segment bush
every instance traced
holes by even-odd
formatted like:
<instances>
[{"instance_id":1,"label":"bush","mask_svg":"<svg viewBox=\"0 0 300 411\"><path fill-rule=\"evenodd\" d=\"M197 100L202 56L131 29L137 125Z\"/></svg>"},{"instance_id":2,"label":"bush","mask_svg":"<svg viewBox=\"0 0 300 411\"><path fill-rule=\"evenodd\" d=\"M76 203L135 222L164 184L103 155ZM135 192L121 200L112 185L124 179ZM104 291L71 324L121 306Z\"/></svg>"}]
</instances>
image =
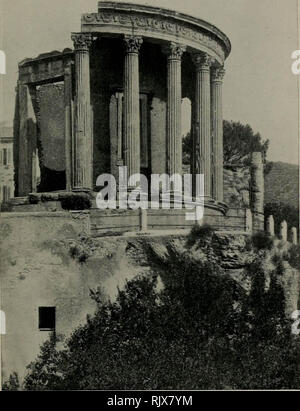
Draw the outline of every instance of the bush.
<instances>
[{"instance_id":1,"label":"bush","mask_svg":"<svg viewBox=\"0 0 300 411\"><path fill-rule=\"evenodd\" d=\"M265 231L262 231L255 233L251 238L252 243L254 248L260 251L261 250L268 250L270 251L273 247L274 243L274 239L267 233Z\"/></svg>"},{"instance_id":2,"label":"bush","mask_svg":"<svg viewBox=\"0 0 300 411\"><path fill-rule=\"evenodd\" d=\"M1 205L0 203L0 208L1 212L11 212L12 208L12 205L9 203L2 203Z\"/></svg>"},{"instance_id":3,"label":"bush","mask_svg":"<svg viewBox=\"0 0 300 411\"><path fill-rule=\"evenodd\" d=\"M83 241L79 242L73 242L70 244L69 253L72 258L76 260L80 263L82 264L86 262L88 259L90 255L89 245L84 243Z\"/></svg>"},{"instance_id":4,"label":"bush","mask_svg":"<svg viewBox=\"0 0 300 411\"><path fill-rule=\"evenodd\" d=\"M92 202L90 197L89 194L85 194L67 193L66 194L60 195L59 200L60 198L62 208L65 210L87 210L91 208L92 206Z\"/></svg>"},{"instance_id":5,"label":"bush","mask_svg":"<svg viewBox=\"0 0 300 411\"><path fill-rule=\"evenodd\" d=\"M297 269L300 270L300 246L298 245L292 245L287 251L285 257L285 258L289 263L291 266L292 267Z\"/></svg>"},{"instance_id":6,"label":"bush","mask_svg":"<svg viewBox=\"0 0 300 411\"><path fill-rule=\"evenodd\" d=\"M39 194L31 193L30 193L28 197L29 199L29 203L32 204L38 204L40 200L40 196Z\"/></svg>"},{"instance_id":7,"label":"bush","mask_svg":"<svg viewBox=\"0 0 300 411\"><path fill-rule=\"evenodd\" d=\"M41 347L40 352L35 362L31 363L28 367L28 373L25 379L24 385L25 390L38 391L44 391L61 389L63 387L62 382L62 370L63 362L64 354L57 351L57 343L62 341L62 337L56 335L52 333L49 340L44 343Z\"/></svg>"},{"instance_id":8,"label":"bush","mask_svg":"<svg viewBox=\"0 0 300 411\"><path fill-rule=\"evenodd\" d=\"M2 389L4 391L18 391L20 390L20 386L18 374L15 372L12 374L11 374L8 380L9 381L4 382Z\"/></svg>"},{"instance_id":9,"label":"bush","mask_svg":"<svg viewBox=\"0 0 300 411\"><path fill-rule=\"evenodd\" d=\"M197 243L199 247L203 247L207 242L207 241L211 240L213 235L215 231L214 230L210 225L206 224L202 226L196 225L194 225L187 239L187 247L191 247Z\"/></svg>"}]
</instances>

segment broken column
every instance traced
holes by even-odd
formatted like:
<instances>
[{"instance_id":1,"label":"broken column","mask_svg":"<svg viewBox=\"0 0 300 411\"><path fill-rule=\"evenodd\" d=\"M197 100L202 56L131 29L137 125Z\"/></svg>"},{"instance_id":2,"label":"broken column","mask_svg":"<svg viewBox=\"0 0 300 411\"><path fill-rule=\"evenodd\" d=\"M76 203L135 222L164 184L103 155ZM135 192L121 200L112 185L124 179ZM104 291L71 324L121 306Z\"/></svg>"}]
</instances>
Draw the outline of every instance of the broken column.
<instances>
[{"instance_id":1,"label":"broken column","mask_svg":"<svg viewBox=\"0 0 300 411\"><path fill-rule=\"evenodd\" d=\"M287 241L287 231L288 233L287 226L287 222L285 220L281 223L280 228L280 237L283 241Z\"/></svg>"},{"instance_id":2,"label":"broken column","mask_svg":"<svg viewBox=\"0 0 300 411\"><path fill-rule=\"evenodd\" d=\"M273 216L271 215L270 215L267 220L267 232L272 236L274 236L275 235L274 220Z\"/></svg>"},{"instance_id":3,"label":"broken column","mask_svg":"<svg viewBox=\"0 0 300 411\"><path fill-rule=\"evenodd\" d=\"M297 229L296 227L292 227L291 232L291 238L292 244L297 245L298 243L298 236Z\"/></svg>"},{"instance_id":4,"label":"broken column","mask_svg":"<svg viewBox=\"0 0 300 411\"><path fill-rule=\"evenodd\" d=\"M262 152L252 152L251 167L251 208L253 215L253 228L254 232L260 231L264 231L264 169L262 157Z\"/></svg>"},{"instance_id":5,"label":"broken column","mask_svg":"<svg viewBox=\"0 0 300 411\"><path fill-rule=\"evenodd\" d=\"M252 234L253 228L253 224L252 213L250 209L247 209L246 212L246 232L250 233L251 234Z\"/></svg>"}]
</instances>

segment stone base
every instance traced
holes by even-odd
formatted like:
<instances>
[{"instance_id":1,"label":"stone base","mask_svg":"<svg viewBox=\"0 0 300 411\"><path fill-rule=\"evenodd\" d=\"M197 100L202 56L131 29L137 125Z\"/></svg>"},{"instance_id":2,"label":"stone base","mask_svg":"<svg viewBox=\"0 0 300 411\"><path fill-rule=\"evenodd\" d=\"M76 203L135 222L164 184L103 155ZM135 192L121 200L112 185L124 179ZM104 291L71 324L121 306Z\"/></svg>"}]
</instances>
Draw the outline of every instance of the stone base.
<instances>
[{"instance_id":1,"label":"stone base","mask_svg":"<svg viewBox=\"0 0 300 411\"><path fill-rule=\"evenodd\" d=\"M195 217L195 208L186 208L184 205L181 210L179 204L176 200L176 196L171 199L169 208L163 207L163 203L160 203L158 208L151 209L151 202L147 210L119 209L98 209L96 205L96 193L93 193L93 197L90 209L86 210L91 225L90 235L95 237L111 235L121 235L125 233L145 233L153 231L189 231L194 225L210 224L215 230L220 230L246 232L247 228L246 209L228 209L226 204L218 202L210 198L205 198L203 219L197 221ZM15 198L10 201L10 211L12 214L17 213L28 213L63 212L62 203L62 199L66 196L78 196L78 193L65 193L55 193L33 194L28 197ZM68 214L69 210L64 212Z\"/></svg>"}]
</instances>

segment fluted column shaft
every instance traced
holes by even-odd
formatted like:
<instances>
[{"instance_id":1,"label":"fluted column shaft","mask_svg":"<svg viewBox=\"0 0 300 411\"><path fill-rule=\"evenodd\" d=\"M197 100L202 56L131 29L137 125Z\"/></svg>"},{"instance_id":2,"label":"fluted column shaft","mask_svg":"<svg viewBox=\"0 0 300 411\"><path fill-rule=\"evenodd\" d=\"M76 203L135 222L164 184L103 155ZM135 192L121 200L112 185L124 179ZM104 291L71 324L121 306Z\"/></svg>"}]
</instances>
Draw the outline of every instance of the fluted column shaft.
<instances>
[{"instance_id":1,"label":"fluted column shaft","mask_svg":"<svg viewBox=\"0 0 300 411\"><path fill-rule=\"evenodd\" d=\"M194 169L197 174L204 174L204 195L210 198L212 194L211 189L212 184L211 159L211 101L210 78L210 67L212 63L212 58L205 53L198 53L192 56L196 67L196 70L195 119L195 165Z\"/></svg>"},{"instance_id":2,"label":"fluted column shaft","mask_svg":"<svg viewBox=\"0 0 300 411\"><path fill-rule=\"evenodd\" d=\"M89 51L92 41L92 36L88 33L73 33L72 38L74 43L75 53L76 88L76 107L75 130L75 134L73 152L73 166L74 170L73 177L73 183L72 185L74 190L88 190L92 189L92 141L91 118L90 91L90 64Z\"/></svg>"},{"instance_id":3,"label":"fluted column shaft","mask_svg":"<svg viewBox=\"0 0 300 411\"><path fill-rule=\"evenodd\" d=\"M225 74L223 67L219 67L214 69L213 68L211 82L211 99L212 133L212 151L212 163L213 185L212 196L218 201L223 202L224 198L223 189L223 116L222 93L222 88L223 78Z\"/></svg>"},{"instance_id":4,"label":"fluted column shaft","mask_svg":"<svg viewBox=\"0 0 300 411\"><path fill-rule=\"evenodd\" d=\"M251 171L251 207L253 214L253 222L255 231L260 231L264 230L264 167L262 153L260 152L252 152Z\"/></svg>"},{"instance_id":5,"label":"fluted column shaft","mask_svg":"<svg viewBox=\"0 0 300 411\"><path fill-rule=\"evenodd\" d=\"M139 82L139 51L143 41L141 37L137 36L124 36L125 50L124 75L124 163L127 167L128 175L129 177L140 172L140 125Z\"/></svg>"},{"instance_id":6,"label":"fluted column shaft","mask_svg":"<svg viewBox=\"0 0 300 411\"><path fill-rule=\"evenodd\" d=\"M168 60L168 67L167 90L168 94L167 101L167 174L170 176L174 174L182 174L182 146L181 123L182 86L181 75L181 61L183 52L186 50L186 47L177 43L171 42L169 46L165 50Z\"/></svg>"},{"instance_id":7,"label":"fluted column shaft","mask_svg":"<svg viewBox=\"0 0 300 411\"><path fill-rule=\"evenodd\" d=\"M71 105L72 99L72 78L71 63L65 68L64 79L64 98L65 120L65 126L64 130L65 140L66 162L66 188L69 192L72 188L72 115L71 111L72 103Z\"/></svg>"}]
</instances>

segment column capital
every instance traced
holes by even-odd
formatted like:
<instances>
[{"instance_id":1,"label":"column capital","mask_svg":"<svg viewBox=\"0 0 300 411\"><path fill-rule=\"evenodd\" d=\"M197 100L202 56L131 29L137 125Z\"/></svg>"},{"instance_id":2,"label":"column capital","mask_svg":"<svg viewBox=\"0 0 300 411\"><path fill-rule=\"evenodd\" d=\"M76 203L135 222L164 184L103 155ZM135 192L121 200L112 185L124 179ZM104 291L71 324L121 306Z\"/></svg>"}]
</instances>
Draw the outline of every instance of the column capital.
<instances>
[{"instance_id":1,"label":"column capital","mask_svg":"<svg viewBox=\"0 0 300 411\"><path fill-rule=\"evenodd\" d=\"M200 53L193 53L192 55L192 59L198 71L203 70L210 70L210 68L214 61L213 57L212 57L206 53L202 52L198 52Z\"/></svg>"},{"instance_id":2,"label":"column capital","mask_svg":"<svg viewBox=\"0 0 300 411\"><path fill-rule=\"evenodd\" d=\"M186 46L179 43L174 42L170 42L168 45L163 47L163 52L167 55L169 60L181 60L183 54L186 50Z\"/></svg>"},{"instance_id":3,"label":"column capital","mask_svg":"<svg viewBox=\"0 0 300 411\"><path fill-rule=\"evenodd\" d=\"M76 51L89 51L89 49L92 43L93 38L91 33L72 33L71 38L74 44L74 47Z\"/></svg>"},{"instance_id":4,"label":"column capital","mask_svg":"<svg viewBox=\"0 0 300 411\"><path fill-rule=\"evenodd\" d=\"M219 66L221 67L214 67L212 70L212 74L211 78L212 82L222 82L226 72L223 66Z\"/></svg>"},{"instance_id":5,"label":"column capital","mask_svg":"<svg viewBox=\"0 0 300 411\"><path fill-rule=\"evenodd\" d=\"M124 38L125 49L126 53L133 53L138 54L140 50L141 46L143 42L143 38L140 36L129 35L125 35Z\"/></svg>"}]
</instances>

